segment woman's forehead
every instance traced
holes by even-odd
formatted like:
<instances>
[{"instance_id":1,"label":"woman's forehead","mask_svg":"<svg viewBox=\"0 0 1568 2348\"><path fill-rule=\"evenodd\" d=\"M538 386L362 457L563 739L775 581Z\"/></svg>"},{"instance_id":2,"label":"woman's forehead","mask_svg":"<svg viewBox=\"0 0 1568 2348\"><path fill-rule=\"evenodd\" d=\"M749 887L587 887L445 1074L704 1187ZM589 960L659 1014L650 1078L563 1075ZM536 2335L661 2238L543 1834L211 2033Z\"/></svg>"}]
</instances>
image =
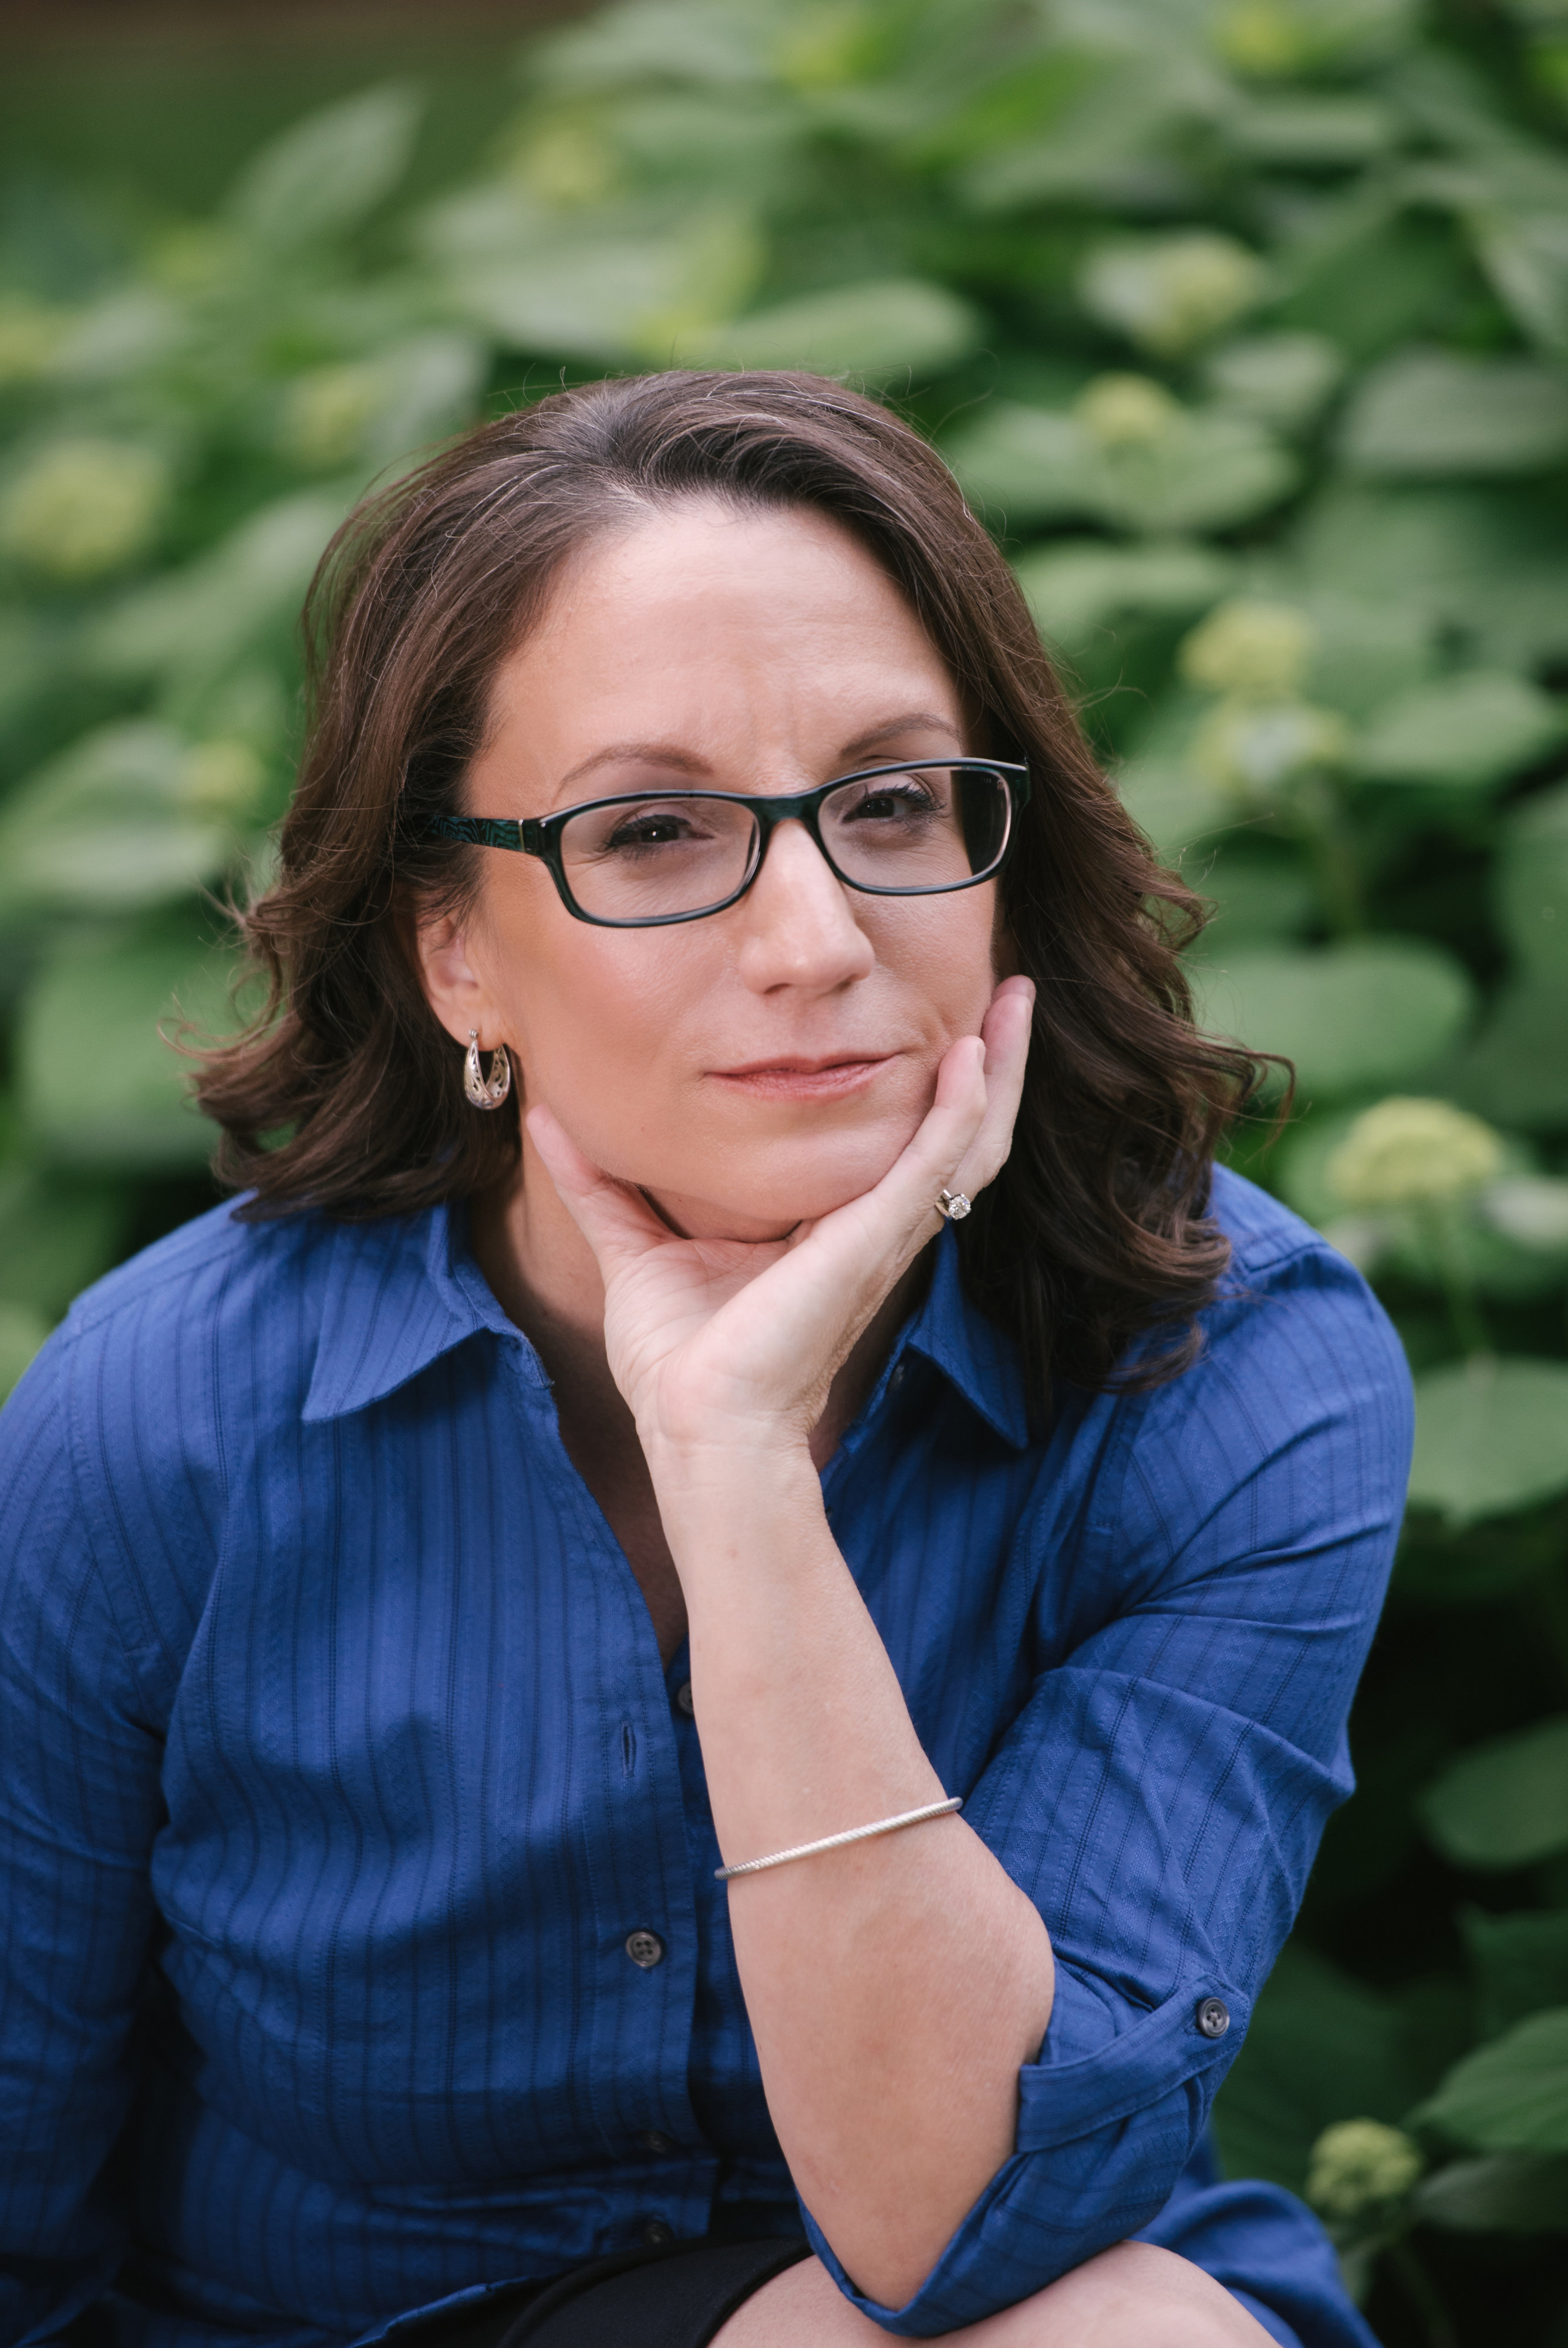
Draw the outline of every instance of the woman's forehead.
<instances>
[{"instance_id":1,"label":"woman's forehead","mask_svg":"<svg viewBox=\"0 0 1568 2348\"><path fill-rule=\"evenodd\" d=\"M486 748L518 762L549 793L614 787L616 767L649 763L710 779L715 767L733 768L751 752L769 764L793 757L804 769L882 755L923 755L963 747L963 709L954 680L901 592L850 534L815 514L735 512L693 502L589 549L562 581L540 623L499 667L492 691Z\"/></svg>"}]
</instances>

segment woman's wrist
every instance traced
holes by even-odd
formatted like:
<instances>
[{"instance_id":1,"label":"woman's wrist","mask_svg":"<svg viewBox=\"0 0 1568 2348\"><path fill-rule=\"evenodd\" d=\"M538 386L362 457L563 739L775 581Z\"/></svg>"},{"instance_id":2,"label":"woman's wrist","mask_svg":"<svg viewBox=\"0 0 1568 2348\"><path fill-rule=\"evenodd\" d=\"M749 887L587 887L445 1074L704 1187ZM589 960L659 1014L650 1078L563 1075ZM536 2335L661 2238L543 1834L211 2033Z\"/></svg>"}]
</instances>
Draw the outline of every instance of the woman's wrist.
<instances>
[{"instance_id":1,"label":"woman's wrist","mask_svg":"<svg viewBox=\"0 0 1568 2348\"><path fill-rule=\"evenodd\" d=\"M806 1436L791 1437L777 1430L770 1438L759 1433L746 1442L717 1437L700 1442L645 1441L645 1450L666 1540L684 1584L711 1570L732 1581L735 1570L764 1559L777 1571L816 1556L827 1529L820 1478Z\"/></svg>"}]
</instances>

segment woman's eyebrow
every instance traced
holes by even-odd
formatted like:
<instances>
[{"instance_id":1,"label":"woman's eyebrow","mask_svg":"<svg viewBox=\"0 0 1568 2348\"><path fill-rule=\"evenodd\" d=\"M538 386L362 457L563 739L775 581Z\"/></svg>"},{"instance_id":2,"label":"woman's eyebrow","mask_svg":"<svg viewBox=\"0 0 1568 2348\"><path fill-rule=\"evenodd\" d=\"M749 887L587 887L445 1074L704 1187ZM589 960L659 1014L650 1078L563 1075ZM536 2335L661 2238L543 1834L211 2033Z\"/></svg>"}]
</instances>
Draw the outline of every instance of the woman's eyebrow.
<instances>
[{"instance_id":1,"label":"woman's eyebrow","mask_svg":"<svg viewBox=\"0 0 1568 2348\"><path fill-rule=\"evenodd\" d=\"M559 779L555 789L562 793L589 775L607 766L630 763L654 765L695 778L711 777L712 765L694 752L669 742L634 740L608 745L590 754ZM958 733L951 717L924 709L899 713L842 744L837 762L846 766L872 752L888 739L914 731L936 732L956 741Z\"/></svg>"},{"instance_id":2,"label":"woman's eyebrow","mask_svg":"<svg viewBox=\"0 0 1568 2348\"><path fill-rule=\"evenodd\" d=\"M693 776L709 776L713 770L708 763L698 756L674 744L645 741L630 741L609 745L589 755L560 778L556 789L561 790L605 766L634 762L655 765Z\"/></svg>"},{"instance_id":3,"label":"woman's eyebrow","mask_svg":"<svg viewBox=\"0 0 1568 2348\"><path fill-rule=\"evenodd\" d=\"M926 710L914 710L902 713L881 723L842 745L840 755L841 761L851 762L872 751L890 738L917 731L936 732L955 742L960 739L958 729L951 716Z\"/></svg>"}]
</instances>

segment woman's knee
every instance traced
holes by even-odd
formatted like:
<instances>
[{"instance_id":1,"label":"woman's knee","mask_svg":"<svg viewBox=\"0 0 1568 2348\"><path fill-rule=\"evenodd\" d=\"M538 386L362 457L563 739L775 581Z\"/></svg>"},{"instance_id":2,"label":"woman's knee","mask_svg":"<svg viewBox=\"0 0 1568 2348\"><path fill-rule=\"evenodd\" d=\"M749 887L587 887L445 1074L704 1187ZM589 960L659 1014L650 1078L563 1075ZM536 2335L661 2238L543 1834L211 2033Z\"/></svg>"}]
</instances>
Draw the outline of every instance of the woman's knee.
<instances>
[{"instance_id":1,"label":"woman's knee","mask_svg":"<svg viewBox=\"0 0 1568 2348\"><path fill-rule=\"evenodd\" d=\"M960 2335L981 2348L1269 2348L1269 2336L1233 2296L1206 2271L1173 2252L1130 2241L1112 2246L1027 2300Z\"/></svg>"},{"instance_id":2,"label":"woman's knee","mask_svg":"<svg viewBox=\"0 0 1568 2348\"><path fill-rule=\"evenodd\" d=\"M1128 2241L1099 2254L1024 2302L944 2338L969 2348L1271 2348L1266 2333L1229 2293L1202 2270L1171 2252ZM813 2258L784 2271L750 2300L720 2329L714 2348L872 2348L889 2336L843 2299L820 2262Z\"/></svg>"}]
</instances>

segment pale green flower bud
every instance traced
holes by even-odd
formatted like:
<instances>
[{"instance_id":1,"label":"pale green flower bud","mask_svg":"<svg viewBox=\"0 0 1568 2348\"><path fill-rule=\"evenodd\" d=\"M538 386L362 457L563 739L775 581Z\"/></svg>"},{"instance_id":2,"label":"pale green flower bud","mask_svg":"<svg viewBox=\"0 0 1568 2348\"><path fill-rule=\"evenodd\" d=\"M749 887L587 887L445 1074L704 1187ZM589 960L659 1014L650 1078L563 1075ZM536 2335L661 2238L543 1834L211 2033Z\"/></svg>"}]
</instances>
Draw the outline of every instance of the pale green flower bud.
<instances>
[{"instance_id":1,"label":"pale green flower bud","mask_svg":"<svg viewBox=\"0 0 1568 2348\"><path fill-rule=\"evenodd\" d=\"M365 430L386 395L380 372L371 365L347 364L316 369L291 386L286 404L283 439L285 452L295 463L311 469L327 469L346 464L358 452Z\"/></svg>"},{"instance_id":2,"label":"pale green flower bud","mask_svg":"<svg viewBox=\"0 0 1568 2348\"><path fill-rule=\"evenodd\" d=\"M860 5L833 5L800 9L787 36L775 47L771 60L775 71L789 87L803 92L841 88L861 77L878 59L880 24L872 11Z\"/></svg>"},{"instance_id":3,"label":"pale green flower bud","mask_svg":"<svg viewBox=\"0 0 1568 2348\"><path fill-rule=\"evenodd\" d=\"M125 567L150 548L170 489L167 467L157 453L146 448L96 439L63 439L42 450L10 485L0 503L0 544L6 553L38 572L67 582L84 582Z\"/></svg>"},{"instance_id":4,"label":"pale green flower bud","mask_svg":"<svg viewBox=\"0 0 1568 2348\"><path fill-rule=\"evenodd\" d=\"M1215 48L1225 62L1243 73L1262 77L1277 77L1299 72L1312 58L1314 46L1306 36L1296 9L1277 0L1233 0L1217 16L1212 32Z\"/></svg>"},{"instance_id":5,"label":"pale green flower bud","mask_svg":"<svg viewBox=\"0 0 1568 2348\"><path fill-rule=\"evenodd\" d=\"M24 296L11 296L0 301L0 386L36 381L46 372L65 335L67 318Z\"/></svg>"},{"instance_id":6,"label":"pale green flower bud","mask_svg":"<svg viewBox=\"0 0 1568 2348\"><path fill-rule=\"evenodd\" d=\"M1320 2134L1312 2149L1305 2198L1326 2218L1346 2219L1367 2215L1399 2200L1418 2180L1425 2165L1423 2155L1412 2139L1396 2127L1364 2117L1336 2124Z\"/></svg>"},{"instance_id":7,"label":"pale green flower bud","mask_svg":"<svg viewBox=\"0 0 1568 2348\"><path fill-rule=\"evenodd\" d=\"M1315 631L1306 613L1289 604L1249 599L1228 602L1215 608L1184 641L1178 654L1181 670L1190 681L1216 692L1261 702L1278 702L1298 695L1315 639Z\"/></svg>"},{"instance_id":8,"label":"pale green flower bud","mask_svg":"<svg viewBox=\"0 0 1568 2348\"><path fill-rule=\"evenodd\" d=\"M516 176L531 194L556 209L565 210L603 201L613 192L617 176L617 160L614 148L602 130L590 121L566 119L553 122L528 140L516 160Z\"/></svg>"},{"instance_id":9,"label":"pale green flower bud","mask_svg":"<svg viewBox=\"0 0 1568 2348\"><path fill-rule=\"evenodd\" d=\"M1254 254L1233 239L1215 232L1201 231L1105 246L1089 257L1079 281L1080 295L1088 311L1147 349L1166 355L1181 355L1225 327L1258 300L1264 287L1264 271Z\"/></svg>"},{"instance_id":10,"label":"pale green flower bud","mask_svg":"<svg viewBox=\"0 0 1568 2348\"><path fill-rule=\"evenodd\" d=\"M1161 384L1144 376L1128 373L1109 373L1095 377L1078 396L1073 413L1086 432L1103 449L1154 445L1168 438L1180 423L1183 413L1179 402Z\"/></svg>"},{"instance_id":11,"label":"pale green flower bud","mask_svg":"<svg viewBox=\"0 0 1568 2348\"><path fill-rule=\"evenodd\" d=\"M1408 43L1419 11L1418 0L1222 0L1212 22L1211 37L1220 57L1237 72L1264 78L1295 76L1329 63L1368 65Z\"/></svg>"},{"instance_id":12,"label":"pale green flower bud","mask_svg":"<svg viewBox=\"0 0 1568 2348\"><path fill-rule=\"evenodd\" d=\"M149 273L157 282L177 294L203 294L230 281L240 264L240 248L233 230L212 222L186 222L166 230L150 248L147 257Z\"/></svg>"},{"instance_id":13,"label":"pale green flower bud","mask_svg":"<svg viewBox=\"0 0 1568 2348\"><path fill-rule=\"evenodd\" d=\"M197 744L189 752L180 771L179 794L182 804L193 813L237 819L249 811L259 797L265 779L265 769L257 753L243 742L218 739Z\"/></svg>"},{"instance_id":14,"label":"pale green flower bud","mask_svg":"<svg viewBox=\"0 0 1568 2348\"><path fill-rule=\"evenodd\" d=\"M1357 1210L1429 1206L1455 1202L1488 1186L1502 1169L1503 1153L1500 1138L1489 1124L1443 1100L1392 1097L1362 1113L1324 1169L1328 1183L1347 1206Z\"/></svg>"}]
</instances>

